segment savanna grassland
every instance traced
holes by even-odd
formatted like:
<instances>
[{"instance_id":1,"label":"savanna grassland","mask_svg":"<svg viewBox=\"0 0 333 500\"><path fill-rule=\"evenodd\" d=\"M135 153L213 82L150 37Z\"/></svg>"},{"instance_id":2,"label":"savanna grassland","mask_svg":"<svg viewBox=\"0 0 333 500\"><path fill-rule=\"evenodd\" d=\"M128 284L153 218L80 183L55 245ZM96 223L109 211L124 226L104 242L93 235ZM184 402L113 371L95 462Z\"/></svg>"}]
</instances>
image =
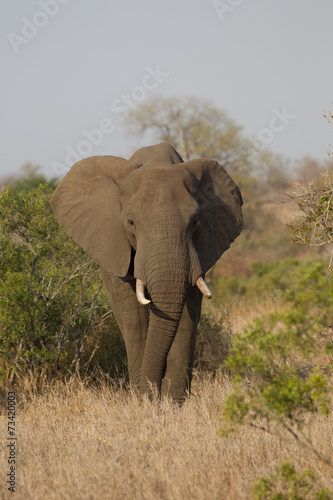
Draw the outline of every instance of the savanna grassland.
<instances>
[{"instance_id":1,"label":"savanna grassland","mask_svg":"<svg viewBox=\"0 0 333 500\"><path fill-rule=\"evenodd\" d=\"M323 487L333 489L332 463L326 463L316 455L318 449L322 457L332 457L333 441L333 414L327 416L303 412L304 426L300 445L285 428L273 422L268 432L244 424L226 437L221 436L221 405L235 389L232 375L224 371L207 372L197 371L194 378L192 395L180 409L167 399L157 402L142 400L124 384L113 382L106 377L88 381L56 382L48 385L41 375L38 384L34 375L23 377L15 388L18 402L16 422L18 442L16 493L6 492L6 447L1 446L1 468L0 472L1 498L34 499L109 499L229 499L278 498L271 496L253 496L253 483L272 474L276 466L285 461L295 463L297 472L311 469L317 478L314 492ZM246 322L263 315L265 304L280 314L288 307L281 298L255 304L253 297L230 302L228 318L218 305L206 305L204 309L202 329L210 328L215 339L203 341L200 337L206 334L204 330L199 333L199 347L203 356L213 365L216 361L212 352L215 344L227 350L233 335L233 327L237 333L244 330ZM7 435L7 419L4 413L1 418L1 436ZM311 491L308 495L293 498L333 498L311 496ZM6 392L2 392L2 402L5 403ZM249 378L245 384L253 384Z\"/></svg>"},{"instance_id":2,"label":"savanna grassland","mask_svg":"<svg viewBox=\"0 0 333 500\"><path fill-rule=\"evenodd\" d=\"M34 499L93 499L97 498L124 499L247 499L252 498L252 483L260 478L268 475L282 461L289 460L303 470L310 468L320 479L320 485L333 489L332 467L322 462L309 450L299 446L282 430L265 434L259 430L245 427L225 439L219 435L221 404L232 389L232 384L228 376L207 377L197 374L194 381L193 394L180 409L166 399L159 404L140 400L129 391L102 384L94 388L78 383L59 385L46 389L40 394L30 391L28 379L19 399L17 415L18 457L16 493L9 493L4 486L6 482L6 467L2 466L0 472L1 498ZM324 456L331 456L333 445L333 418L317 416L306 420L306 433ZM1 416L1 435L5 437L7 420ZM6 450L1 446L1 463L6 465Z\"/></svg>"},{"instance_id":3,"label":"savanna grassland","mask_svg":"<svg viewBox=\"0 0 333 500\"><path fill-rule=\"evenodd\" d=\"M297 202L278 204L273 200L277 192L292 192L292 183L279 159L265 155L267 169L254 175L246 160L239 174L244 201L245 231L205 277L214 295L211 303L205 300L197 338L195 372L191 395L180 408L167 399L158 402L140 398L128 387L124 344L110 308L97 265L60 229L48 204L55 185L40 186L40 179L33 174L0 193L0 373L1 435L0 498L33 499L183 499L324 500L333 499L333 419L332 415L333 283L330 267L331 250L320 244L332 242L332 182L325 191L319 189L316 204L311 190L311 204L302 192L305 206L316 210L294 228L294 233L305 245L292 245L288 221L297 208ZM8 491L8 391L14 392L17 403L15 417L16 453L15 492ZM317 163L305 158L297 167L301 178L320 172ZM317 250L312 249L307 235L315 233L312 228L323 228Z\"/></svg>"},{"instance_id":4,"label":"savanna grassland","mask_svg":"<svg viewBox=\"0 0 333 500\"><path fill-rule=\"evenodd\" d=\"M316 357L309 351L299 352L295 346L265 358L272 325L260 325L260 340L251 337L252 352L263 347L262 358L274 375L295 366L296 371L291 373L290 391L285 394L276 393L276 398L281 404L277 411L269 409L266 418L262 412L254 423L251 413L224 438L221 433L223 406L236 389L237 371L242 372L242 361L236 361L236 370L224 366L236 337L250 331L254 321L275 313L279 323L273 327L274 335L281 334L282 344L285 337L284 329L279 332L281 323L294 332L295 324L289 325L290 311L297 311L297 331L311 331L314 316L320 311L326 311L319 329L327 329L331 320L330 305L333 294L326 257L302 256L277 259L254 260L253 256L241 258L242 249L235 246L208 278L214 293L213 303L205 301L197 340L196 367L192 395L180 409L166 399L159 402L142 401L128 388L124 375L112 369L111 360L121 368L119 336L113 322L104 323L105 302L101 302L102 321L93 319L83 331L87 354L83 353L83 362L95 355L98 367L109 366L109 376L104 370L88 372L89 365L86 361L82 377L77 371L76 377L52 377L53 351L59 344L52 344L51 331L47 352L33 337L43 319L43 287L56 280L60 267L46 262L42 282L35 272L34 291L41 287L40 302L32 297L31 306L39 305L31 333L31 346L35 349L27 359L19 348L12 350L27 319L4 309L2 320L5 327L7 320L13 334L9 347L16 355L17 368L15 376L5 377L1 395L2 414L0 435L4 437L1 449L0 486L1 498L34 499L105 499L215 499L332 498L330 493L314 496L324 488L333 490L332 458L333 434L331 403L326 403L324 416L315 404L320 395L313 386L299 388L297 380L305 381L313 368L319 367L327 385L331 388L330 356L323 353ZM8 427L6 400L8 391L15 391L17 402L16 420L17 450L16 484L15 493L8 492L6 483L8 451L5 445ZM272 477L275 468L287 461L294 465L299 476L309 469L315 477L309 486L296 476L271 480L272 493L254 493L253 484L262 478ZM60 374L74 368L75 350L70 346L79 341L74 335L72 344L64 343L58 357ZM61 298L75 325L76 297L74 287ZM259 372L244 374L243 388L253 388L265 376ZM96 272L83 261L81 267L94 285ZM287 406L294 398L311 403L302 409ZM17 311L21 311L22 295L11 294L11 303L16 300ZM31 283L32 272L27 268L27 281L23 281L22 294L28 293L25 283ZM290 411L292 432L278 421L287 422ZM277 246L285 250L285 236L281 236ZM301 413L301 432L293 425ZM52 263L56 261L58 244L56 239ZM72 263L72 247L68 246L68 263ZM39 211L35 215L39 232L41 227ZM8 284L13 287L14 274L10 272ZM53 322L57 332L59 318L56 313ZM112 331L107 341L104 337L108 327ZM282 492L290 496L276 497L274 492ZM59 246L63 257L65 249L61 239ZM71 273L68 278L78 279L78 273ZM46 235L51 230L45 220ZM24 262L25 254L21 252L19 259ZM267 382L276 382L276 377Z\"/></svg>"}]
</instances>

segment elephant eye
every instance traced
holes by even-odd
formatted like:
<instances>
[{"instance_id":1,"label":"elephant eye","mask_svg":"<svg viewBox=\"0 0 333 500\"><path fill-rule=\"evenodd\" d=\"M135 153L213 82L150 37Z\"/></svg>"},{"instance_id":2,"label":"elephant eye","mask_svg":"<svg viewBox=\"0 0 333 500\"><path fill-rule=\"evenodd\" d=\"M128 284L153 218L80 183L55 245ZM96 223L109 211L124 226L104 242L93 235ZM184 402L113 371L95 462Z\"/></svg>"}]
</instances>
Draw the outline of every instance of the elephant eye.
<instances>
[{"instance_id":1,"label":"elephant eye","mask_svg":"<svg viewBox=\"0 0 333 500\"><path fill-rule=\"evenodd\" d=\"M200 222L199 218L195 218L192 224L192 228L193 232L197 230L200 226Z\"/></svg>"},{"instance_id":2,"label":"elephant eye","mask_svg":"<svg viewBox=\"0 0 333 500\"><path fill-rule=\"evenodd\" d=\"M128 224L132 227L135 227L134 221L130 218L127 219Z\"/></svg>"}]
</instances>

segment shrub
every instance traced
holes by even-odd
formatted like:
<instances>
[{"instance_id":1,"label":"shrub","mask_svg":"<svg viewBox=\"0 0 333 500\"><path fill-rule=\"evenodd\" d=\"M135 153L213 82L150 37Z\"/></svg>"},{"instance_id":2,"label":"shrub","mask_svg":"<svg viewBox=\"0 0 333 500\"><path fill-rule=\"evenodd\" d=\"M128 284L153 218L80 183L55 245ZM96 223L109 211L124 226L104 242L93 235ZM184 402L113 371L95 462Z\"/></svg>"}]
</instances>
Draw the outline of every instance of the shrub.
<instances>
[{"instance_id":1,"label":"shrub","mask_svg":"<svg viewBox=\"0 0 333 500\"><path fill-rule=\"evenodd\" d=\"M292 258L288 258L283 260L269 263L260 261L253 261L250 266L250 275L237 275L226 277L214 277L213 282L217 297L224 301L229 299L229 301L242 298L260 298L265 297L269 294L281 298L288 298L285 293L297 286L298 287L309 267L318 266L318 273L325 278L327 274L326 269L326 264L323 260L315 259L300 260Z\"/></svg>"},{"instance_id":2,"label":"shrub","mask_svg":"<svg viewBox=\"0 0 333 500\"><path fill-rule=\"evenodd\" d=\"M326 488L318 488L318 480L310 469L298 475L293 464L284 461L281 465L275 468L275 472L272 476L261 479L253 485L254 500L331 500L333 497L333 493Z\"/></svg>"},{"instance_id":3,"label":"shrub","mask_svg":"<svg viewBox=\"0 0 333 500\"><path fill-rule=\"evenodd\" d=\"M322 174L321 181L315 185L312 181L304 186L298 185L294 198L298 206L298 214L287 224L293 235L293 238L296 243L313 246L323 246L333 241L333 180L332 173L327 172Z\"/></svg>"},{"instance_id":4,"label":"shrub","mask_svg":"<svg viewBox=\"0 0 333 500\"><path fill-rule=\"evenodd\" d=\"M216 372L224 362L229 352L230 344L232 333L231 327L226 320L221 317L221 314L217 308L204 304L202 313L197 333L197 337L195 351L195 358L194 367L200 370L212 372Z\"/></svg>"},{"instance_id":5,"label":"shrub","mask_svg":"<svg viewBox=\"0 0 333 500\"><path fill-rule=\"evenodd\" d=\"M330 371L332 362L332 334L333 314L331 305L333 298L333 284L331 279L325 275L322 263L314 261L302 270L302 278L291 288L285 291L285 297L289 302L289 306L282 314L270 313L255 321L242 333L232 339L233 348L225 364L231 371L237 384L235 392L230 394L223 404L223 433L226 434L238 425L248 424L268 431L271 422L279 423L295 437L303 425L305 412L315 413L319 411L328 414L331 389L325 374Z\"/></svg>"},{"instance_id":6,"label":"shrub","mask_svg":"<svg viewBox=\"0 0 333 500\"><path fill-rule=\"evenodd\" d=\"M106 295L103 290L99 271L97 266L65 233L58 225L49 204L52 188L45 186L28 191L18 192L9 187L2 192L0 198L0 352L2 363L2 375L9 375L12 380L14 375L31 370L37 373L42 369L52 376L60 374L68 376L82 370L82 359L87 367L92 367L92 361L99 343L109 334L109 343L120 346L120 335L109 308Z\"/></svg>"}]
</instances>

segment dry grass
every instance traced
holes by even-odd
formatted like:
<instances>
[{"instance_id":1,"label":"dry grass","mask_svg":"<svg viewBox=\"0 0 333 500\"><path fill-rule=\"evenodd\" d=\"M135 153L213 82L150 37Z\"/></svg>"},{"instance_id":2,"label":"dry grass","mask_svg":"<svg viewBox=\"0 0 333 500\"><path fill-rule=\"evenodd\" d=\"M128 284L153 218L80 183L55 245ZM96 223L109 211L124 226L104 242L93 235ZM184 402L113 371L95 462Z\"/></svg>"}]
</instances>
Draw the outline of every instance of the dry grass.
<instances>
[{"instance_id":1,"label":"dry grass","mask_svg":"<svg viewBox=\"0 0 333 500\"><path fill-rule=\"evenodd\" d=\"M180 409L165 399L159 404L140 400L132 393L103 384L98 388L86 387L79 383L45 389L42 394L34 394L26 388L22 390L17 416L18 455L17 490L12 498L21 499L158 499L250 499L252 482L272 472L274 466L288 458L302 470L311 467L320 478L322 485L333 488L332 470L320 462L309 452L296 446L294 442L245 428L233 436L223 439L218 434L220 423L220 405L232 387L227 378L219 377L211 379L196 376L193 395ZM322 453L329 455L333 447L333 419L319 417L309 422L307 430ZM2 445L0 475L1 499L10 497L4 486L7 469L5 451ZM1 419L1 436L6 436L6 419L4 415Z\"/></svg>"},{"instance_id":2,"label":"dry grass","mask_svg":"<svg viewBox=\"0 0 333 500\"><path fill-rule=\"evenodd\" d=\"M288 308L288 304L285 300L269 295L261 300L256 298L252 299L244 298L233 302L230 306L228 312L228 318L232 328L233 335L243 332L245 327L255 320L270 312L279 313L283 313Z\"/></svg>"}]
</instances>

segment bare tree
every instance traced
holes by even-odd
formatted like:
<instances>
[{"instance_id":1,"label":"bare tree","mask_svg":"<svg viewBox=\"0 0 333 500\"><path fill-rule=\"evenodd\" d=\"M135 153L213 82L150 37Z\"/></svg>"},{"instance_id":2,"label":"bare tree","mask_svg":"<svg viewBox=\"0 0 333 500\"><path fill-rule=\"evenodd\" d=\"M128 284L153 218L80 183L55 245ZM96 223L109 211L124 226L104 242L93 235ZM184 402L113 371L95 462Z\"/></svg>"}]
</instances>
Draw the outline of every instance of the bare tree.
<instances>
[{"instance_id":1,"label":"bare tree","mask_svg":"<svg viewBox=\"0 0 333 500\"><path fill-rule=\"evenodd\" d=\"M221 162L224 166L236 168L236 164L246 162L249 169L250 143L243 135L242 128L229 118L225 110L217 109L212 101L200 99L192 96L184 97L170 97L154 96L146 102L140 105L135 109L128 112L126 123L128 132L144 137L149 137L157 142L169 142L177 149L185 161L197 157L206 158L204 157L214 158Z\"/></svg>"},{"instance_id":2,"label":"bare tree","mask_svg":"<svg viewBox=\"0 0 333 500\"><path fill-rule=\"evenodd\" d=\"M291 198L297 202L299 212L288 225L293 234L295 242L316 247L325 245L333 242L333 173L326 168L326 172L320 174L321 179L316 182L312 181L303 185L297 184L297 190ZM333 124L333 113L330 111L326 111L325 116L328 122ZM330 166L333 158L333 152L331 149L328 154L330 162L326 167Z\"/></svg>"}]
</instances>

